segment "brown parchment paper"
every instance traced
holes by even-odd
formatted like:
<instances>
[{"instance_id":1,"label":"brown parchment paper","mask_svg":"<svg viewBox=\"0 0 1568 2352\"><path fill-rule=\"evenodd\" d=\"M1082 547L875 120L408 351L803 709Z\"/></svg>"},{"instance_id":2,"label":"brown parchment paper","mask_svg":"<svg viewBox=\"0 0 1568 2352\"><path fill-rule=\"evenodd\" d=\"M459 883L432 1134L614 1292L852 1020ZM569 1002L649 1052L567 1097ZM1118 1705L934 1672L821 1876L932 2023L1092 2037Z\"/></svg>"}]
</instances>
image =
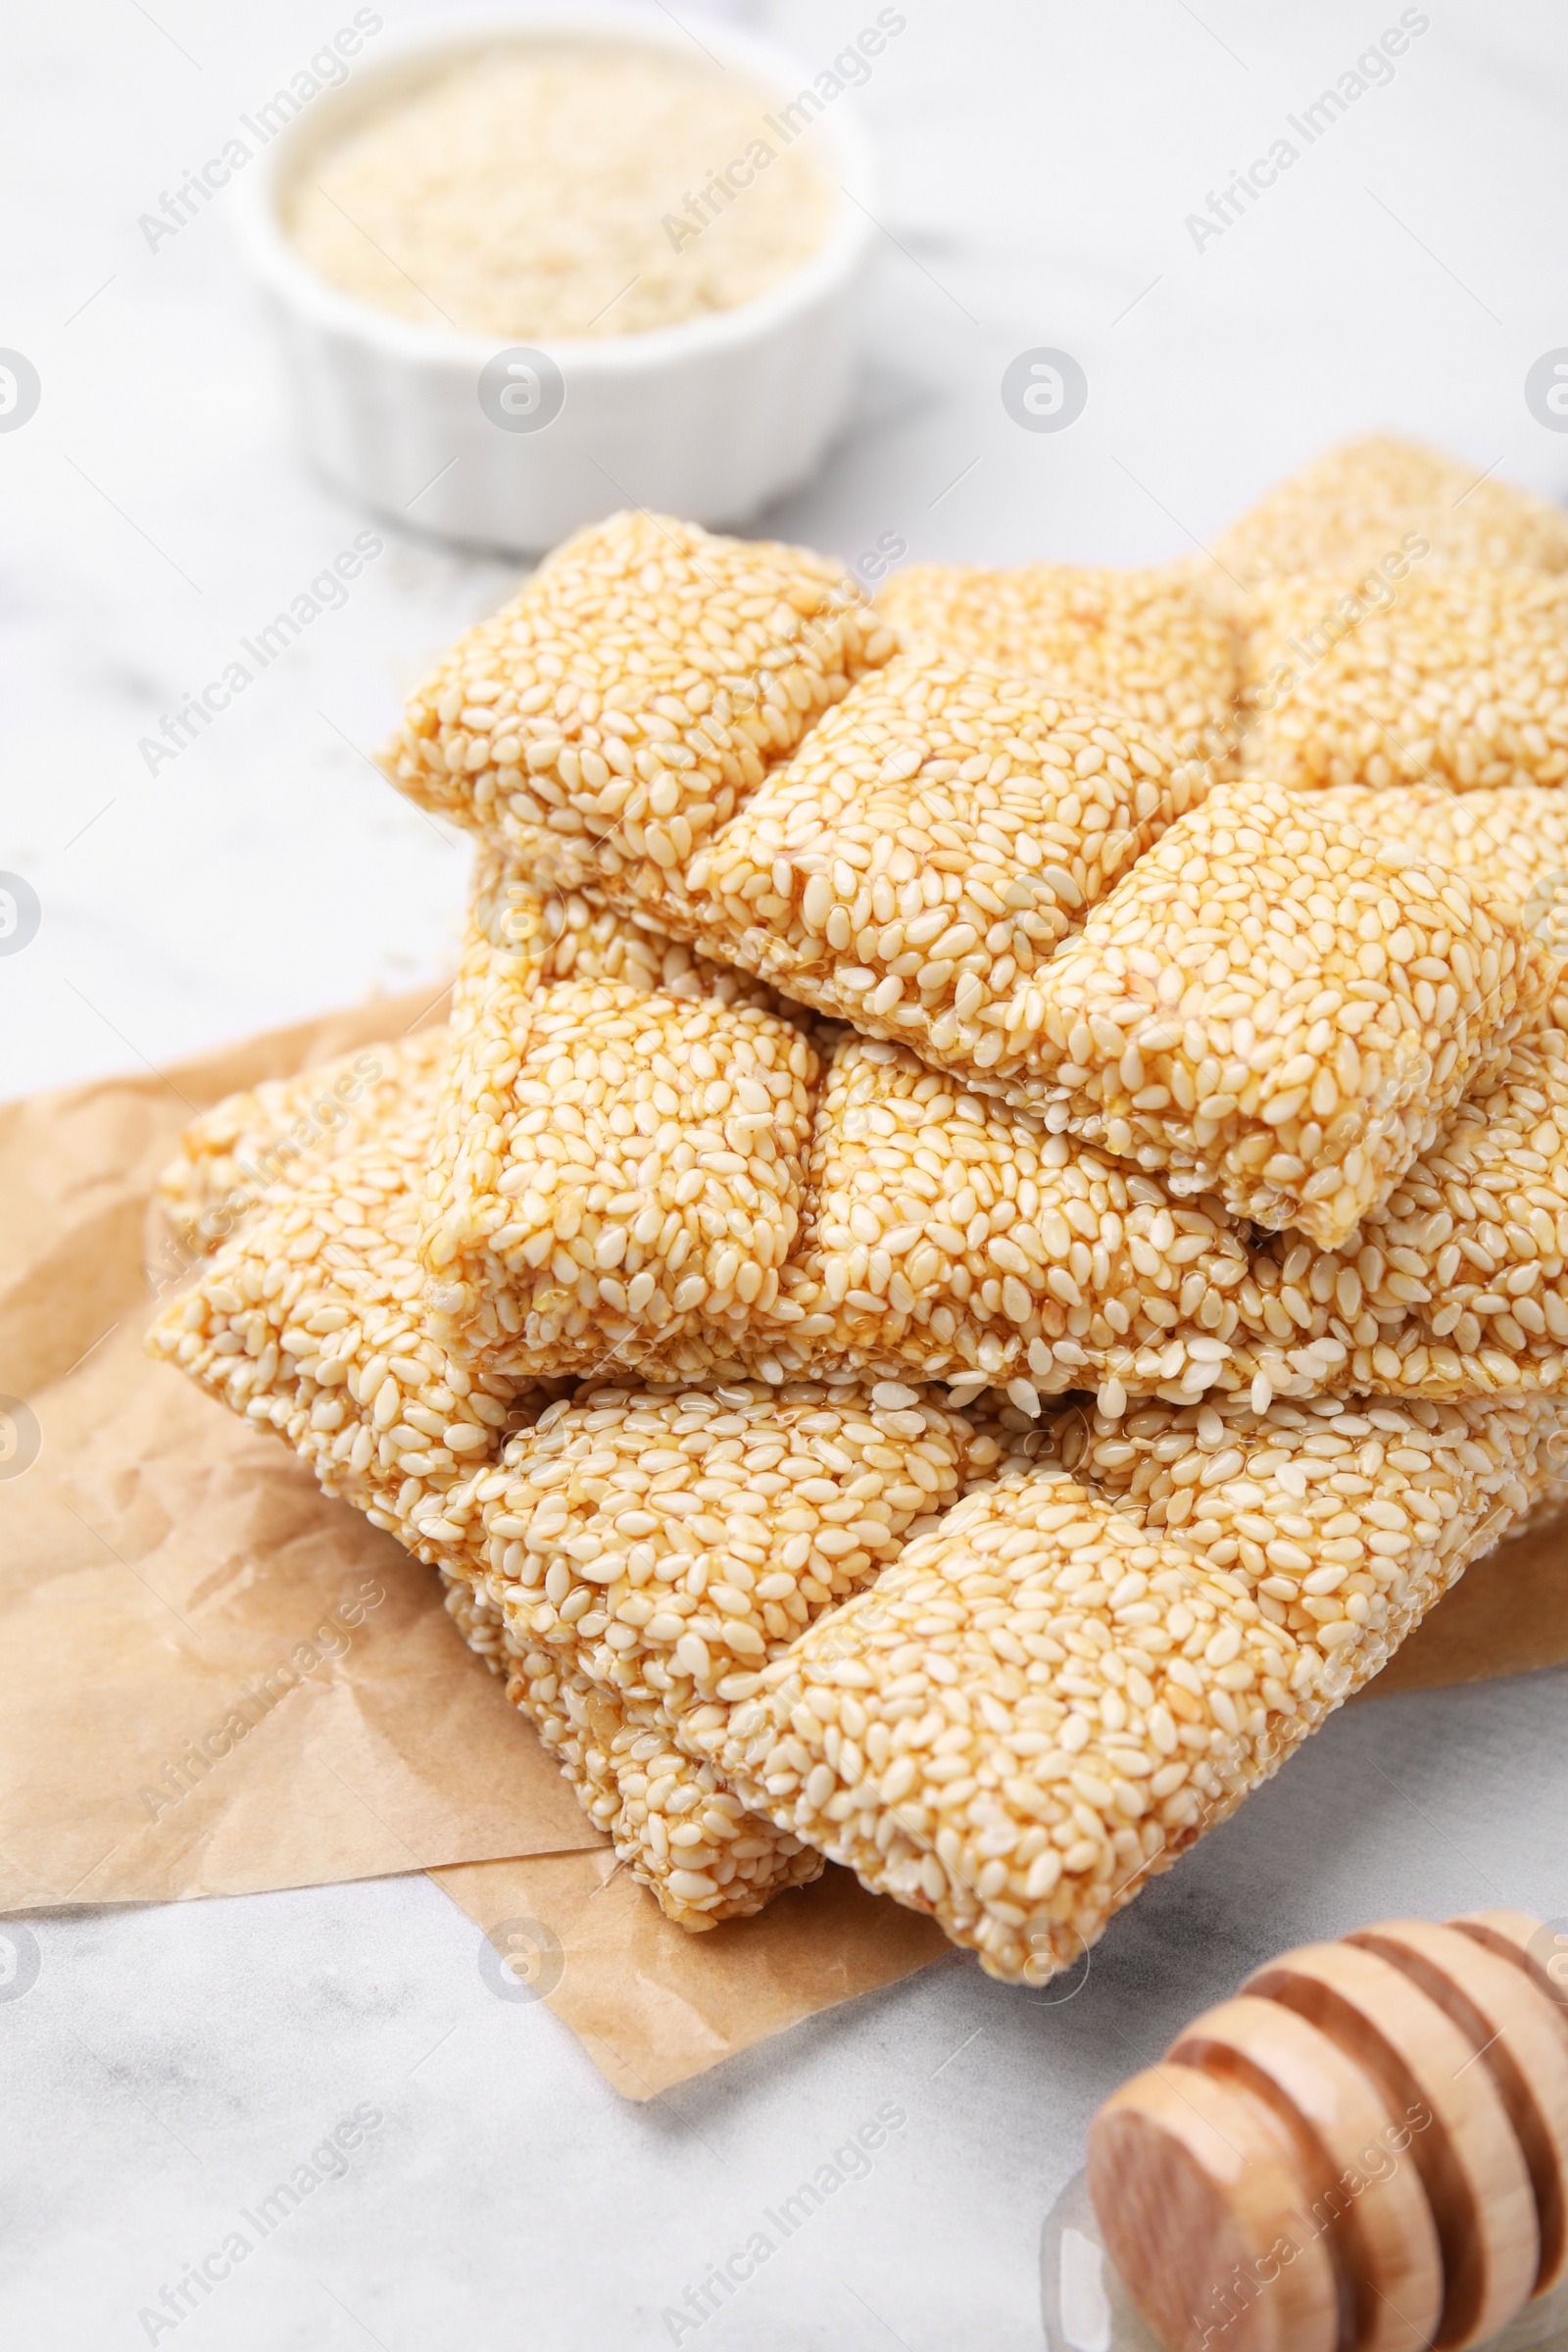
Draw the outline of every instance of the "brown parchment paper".
<instances>
[{"instance_id":1,"label":"brown parchment paper","mask_svg":"<svg viewBox=\"0 0 1568 2352\"><path fill-rule=\"evenodd\" d=\"M896 1982L934 1961L960 1957L933 1920L864 1890L848 1871L830 1865L813 1885L782 1894L755 1919L729 1921L696 1936L665 1920L651 1896L618 1868L608 1845L595 1850L456 1866L430 1873L498 1947L519 1953L523 1978L571 2029L610 2084L631 2099L646 2100L737 2052L846 1999Z\"/></svg>"},{"instance_id":2,"label":"brown parchment paper","mask_svg":"<svg viewBox=\"0 0 1568 2352\"><path fill-rule=\"evenodd\" d=\"M180 1125L227 1091L408 1027L420 1006L380 1004L177 1069L0 1106L0 1394L22 1401L37 1427L37 1459L0 1482L0 1908L235 1892L396 1872L429 1864L583 1847L592 1835L568 1789L446 1619L435 1579L353 1510L326 1501L303 1464L141 1353L156 1283L167 1288L178 1269L147 1212L151 1182Z\"/></svg>"},{"instance_id":3,"label":"brown parchment paper","mask_svg":"<svg viewBox=\"0 0 1568 2352\"><path fill-rule=\"evenodd\" d=\"M0 1413L18 1400L36 1425L40 1449L19 1476L0 1458L0 1910L262 1890L423 1868L502 1949L537 1949L538 1987L618 2090L645 2099L816 2011L899 1979L950 1950L934 1923L867 1893L838 1868L760 1914L695 1937L668 1924L592 1832L552 1763L444 1614L435 1578L345 1504L329 1500L274 1436L256 1433L140 1350L156 1293L178 1276L177 1254L150 1208L152 1184L182 1124L224 1095L444 1016L446 1001L387 1000L143 1075L0 1105ZM1553 1530L1506 1546L1468 1575L1379 1678L1375 1692L1482 1678L1568 1659L1568 1531Z\"/></svg>"}]
</instances>

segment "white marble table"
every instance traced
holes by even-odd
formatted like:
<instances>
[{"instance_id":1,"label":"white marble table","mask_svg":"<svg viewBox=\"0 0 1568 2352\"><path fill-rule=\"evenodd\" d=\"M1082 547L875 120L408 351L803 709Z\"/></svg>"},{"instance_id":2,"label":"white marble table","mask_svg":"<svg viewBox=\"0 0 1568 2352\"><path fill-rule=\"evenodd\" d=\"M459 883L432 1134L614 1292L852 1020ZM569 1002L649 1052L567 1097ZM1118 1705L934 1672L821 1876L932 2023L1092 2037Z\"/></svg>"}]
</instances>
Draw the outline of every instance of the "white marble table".
<instances>
[{"instance_id":1,"label":"white marble table","mask_svg":"<svg viewBox=\"0 0 1568 2352\"><path fill-rule=\"evenodd\" d=\"M659 2345L677 2334L662 2315L885 2101L907 2118L858 2179L685 2342L752 2347L1036 2345L1038 2232L1099 2097L1266 1951L1396 1908L1442 1914L1498 1899L1568 1913L1562 1673L1356 1708L1119 1922L1070 1999L1007 1992L956 1958L887 1993L818 2020L642 2110L618 2102L548 2011L497 2002L479 1980L472 1927L422 1878L160 1909L38 1919L38 1981L0 2009L8 2118L0 2314L7 2341L65 2352L153 2340L243 2352L379 2344L389 2352ZM858 417L819 481L766 523L855 560L890 531L929 557L1152 561L1202 541L1272 477L1348 429L1410 428L1556 495L1568 484L1568 447L1525 409L1526 368L1568 335L1562 257L1568 32L1548 0L1437 0L1387 86L1369 88L1245 217L1200 246L1186 222L1401 16L1397 5L1267 12L1233 0L1123 0L1115 10L906 0L908 24L855 105L884 147L886 231ZM7 295L0 335L40 370L39 414L0 442L0 652L5 677L0 866L26 875L43 906L37 938L0 964L0 1091L11 1093L168 1058L363 995L441 979L458 935L467 853L382 785L364 758L425 659L502 595L512 569L388 531L386 553L201 741L150 775L137 742L344 547L366 520L295 463L270 353L218 203L151 253L136 221L353 12L183 0L81 0L69 12L11 12L6 81ZM176 2327L137 2317L359 2106L380 2114L347 2163ZM1021 433L998 398L1005 363L1041 343L1073 351L1090 376L1089 408L1065 434ZM855 0L789 0L752 15L817 67L876 12Z\"/></svg>"}]
</instances>

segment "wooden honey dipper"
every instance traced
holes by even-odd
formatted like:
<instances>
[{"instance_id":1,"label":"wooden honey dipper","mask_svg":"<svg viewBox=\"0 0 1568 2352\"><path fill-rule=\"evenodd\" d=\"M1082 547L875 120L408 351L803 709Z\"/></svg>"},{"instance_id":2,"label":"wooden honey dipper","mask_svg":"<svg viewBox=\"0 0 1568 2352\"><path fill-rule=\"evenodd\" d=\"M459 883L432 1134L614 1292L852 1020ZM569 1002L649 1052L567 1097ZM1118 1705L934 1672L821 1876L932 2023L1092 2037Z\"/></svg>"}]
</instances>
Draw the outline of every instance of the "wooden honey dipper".
<instances>
[{"instance_id":1,"label":"wooden honey dipper","mask_svg":"<svg viewBox=\"0 0 1568 2352\"><path fill-rule=\"evenodd\" d=\"M1568 1968L1546 1965L1556 1937L1525 1914L1495 1909L1439 1925L1399 1918L1281 1955L1180 2034L1162 2062L1126 2082L1100 2110L1089 2132L1088 2184L1102 2235L1133 2301L1168 2352L1457 2352L1493 2337L1568 2270Z\"/></svg>"}]
</instances>

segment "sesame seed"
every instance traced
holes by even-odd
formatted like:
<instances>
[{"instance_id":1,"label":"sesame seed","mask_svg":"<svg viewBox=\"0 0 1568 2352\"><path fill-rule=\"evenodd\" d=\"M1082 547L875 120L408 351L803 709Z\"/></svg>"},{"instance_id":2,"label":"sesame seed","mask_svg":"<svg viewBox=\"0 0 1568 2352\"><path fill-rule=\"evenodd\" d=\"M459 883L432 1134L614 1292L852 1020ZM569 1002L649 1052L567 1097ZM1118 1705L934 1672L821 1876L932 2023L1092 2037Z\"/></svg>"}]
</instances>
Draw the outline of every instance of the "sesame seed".
<instances>
[{"instance_id":1,"label":"sesame seed","mask_svg":"<svg viewBox=\"0 0 1568 2352\"><path fill-rule=\"evenodd\" d=\"M334 285L386 313L506 344L646 332L750 301L806 264L829 231L836 198L808 149L774 152L764 172L744 164L773 101L744 77L692 55L664 56L640 44L559 41L515 47L502 41L381 102L325 144L287 191L284 223L301 258Z\"/></svg>"}]
</instances>

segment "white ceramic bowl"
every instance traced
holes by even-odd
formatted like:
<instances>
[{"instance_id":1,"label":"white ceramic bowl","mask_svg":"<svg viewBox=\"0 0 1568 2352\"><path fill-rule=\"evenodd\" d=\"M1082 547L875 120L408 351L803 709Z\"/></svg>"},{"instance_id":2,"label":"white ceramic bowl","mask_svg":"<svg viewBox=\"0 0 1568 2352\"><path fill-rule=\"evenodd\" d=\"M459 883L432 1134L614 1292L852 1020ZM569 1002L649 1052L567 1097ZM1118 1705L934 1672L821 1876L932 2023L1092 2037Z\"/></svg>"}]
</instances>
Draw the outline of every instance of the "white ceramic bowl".
<instances>
[{"instance_id":1,"label":"white ceramic bowl","mask_svg":"<svg viewBox=\"0 0 1568 2352\"><path fill-rule=\"evenodd\" d=\"M834 107L810 126L819 169L846 191L824 244L806 266L748 304L637 335L554 341L538 346L561 372L564 402L542 429L494 423L498 346L493 340L409 322L338 290L302 261L281 227L282 196L325 144L383 105L481 48L564 39L690 53L689 37L661 13L586 6L466 18L376 48L357 62L350 79L296 118L234 187L238 231L284 347L306 452L327 476L390 517L464 542L527 553L549 547L578 525L631 504L716 525L740 522L809 476L843 416L851 389L858 300L872 237L875 197L865 142ZM809 85L811 73L769 45L704 23L703 45L758 85L771 108ZM503 405L525 419L537 385L524 375ZM491 415L481 408L479 378L488 364Z\"/></svg>"}]
</instances>

